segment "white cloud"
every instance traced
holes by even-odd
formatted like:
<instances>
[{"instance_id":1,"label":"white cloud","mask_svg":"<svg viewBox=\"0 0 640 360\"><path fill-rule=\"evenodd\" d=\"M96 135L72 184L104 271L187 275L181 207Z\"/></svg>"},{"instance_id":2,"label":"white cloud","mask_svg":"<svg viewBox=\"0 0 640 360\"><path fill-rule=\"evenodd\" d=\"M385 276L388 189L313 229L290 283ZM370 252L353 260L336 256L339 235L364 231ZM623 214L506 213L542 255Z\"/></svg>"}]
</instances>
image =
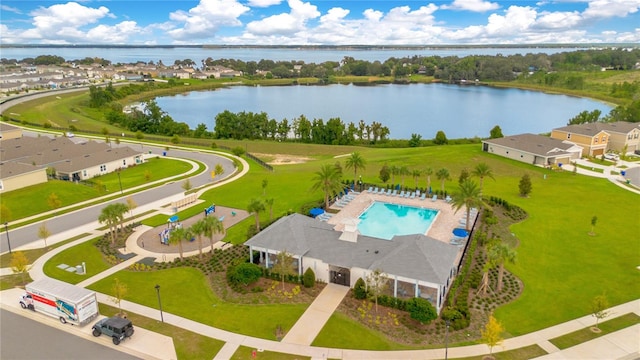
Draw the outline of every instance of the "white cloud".
<instances>
[{"instance_id":1,"label":"white cloud","mask_svg":"<svg viewBox=\"0 0 640 360\"><path fill-rule=\"evenodd\" d=\"M578 25L582 20L582 18L578 12L553 12L551 13L544 13L537 19L536 23L536 27L543 29L569 29Z\"/></svg>"},{"instance_id":2,"label":"white cloud","mask_svg":"<svg viewBox=\"0 0 640 360\"><path fill-rule=\"evenodd\" d=\"M107 7L101 6L97 8L88 7L75 2L70 2L63 4L55 4L48 7L40 7L30 12L33 27L25 30L13 30L4 26L1 32L3 42L11 43L34 42L48 44L91 43L126 43L130 35L141 32L134 21L127 21L111 26L100 24L93 27L88 26L99 23L102 19L115 17Z\"/></svg>"},{"instance_id":3,"label":"white cloud","mask_svg":"<svg viewBox=\"0 0 640 360\"><path fill-rule=\"evenodd\" d=\"M449 5L443 5L440 7L444 9L459 10L463 10L475 12L484 12L500 8L499 3L493 3L488 1L480 0L455 0Z\"/></svg>"},{"instance_id":4,"label":"white cloud","mask_svg":"<svg viewBox=\"0 0 640 360\"><path fill-rule=\"evenodd\" d=\"M251 9L241 4L235 0L201 0L198 5L187 12L181 10L170 13L170 19L177 22L184 23L183 27L174 29L167 32L174 39L194 42L198 39L213 37L220 27L225 26L238 26L243 25L237 18Z\"/></svg>"},{"instance_id":5,"label":"white cloud","mask_svg":"<svg viewBox=\"0 0 640 360\"><path fill-rule=\"evenodd\" d=\"M249 22L246 26L246 31L251 34L258 35L291 35L299 32L305 29L307 20L321 16L316 6L309 3L305 3L299 0L289 0L288 4L291 10L290 13L283 13L270 16L258 21Z\"/></svg>"},{"instance_id":6,"label":"white cloud","mask_svg":"<svg viewBox=\"0 0 640 360\"><path fill-rule=\"evenodd\" d=\"M6 5L0 5L0 10L7 12L10 12L18 14L22 14L22 12L17 8Z\"/></svg>"},{"instance_id":7,"label":"white cloud","mask_svg":"<svg viewBox=\"0 0 640 360\"><path fill-rule=\"evenodd\" d=\"M31 12L33 19L33 24L35 28L45 36L52 32L56 33L60 31L66 32L70 29L93 23L109 15L109 9L103 6L96 8L86 7L75 2L70 2L65 4L58 4L45 8L41 7Z\"/></svg>"},{"instance_id":8,"label":"white cloud","mask_svg":"<svg viewBox=\"0 0 640 360\"><path fill-rule=\"evenodd\" d=\"M636 12L640 9L640 0L595 0L590 2L587 8L583 13L585 18L600 18L623 17Z\"/></svg>"},{"instance_id":9,"label":"white cloud","mask_svg":"<svg viewBox=\"0 0 640 360\"><path fill-rule=\"evenodd\" d=\"M249 0L248 5L251 7L267 7L275 5L279 5L282 1L283 0Z\"/></svg>"},{"instance_id":10,"label":"white cloud","mask_svg":"<svg viewBox=\"0 0 640 360\"><path fill-rule=\"evenodd\" d=\"M125 44L132 35L141 33L143 30L137 26L137 23L133 21L124 21L114 26L100 25L88 31L86 35L87 40L92 43L110 43Z\"/></svg>"}]
</instances>

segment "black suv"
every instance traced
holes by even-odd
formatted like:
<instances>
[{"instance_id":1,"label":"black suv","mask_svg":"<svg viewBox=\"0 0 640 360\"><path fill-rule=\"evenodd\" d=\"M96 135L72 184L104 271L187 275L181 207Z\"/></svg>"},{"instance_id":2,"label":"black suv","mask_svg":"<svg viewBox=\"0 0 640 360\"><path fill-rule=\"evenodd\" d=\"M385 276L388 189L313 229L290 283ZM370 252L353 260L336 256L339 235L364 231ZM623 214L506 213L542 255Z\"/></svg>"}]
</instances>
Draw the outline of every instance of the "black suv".
<instances>
[{"instance_id":1,"label":"black suv","mask_svg":"<svg viewBox=\"0 0 640 360\"><path fill-rule=\"evenodd\" d=\"M96 337L98 337L103 334L112 337L113 342L116 346L123 340L128 337L132 336L134 332L133 326L130 320L124 318L118 317L112 317L110 318L106 318L99 321L93 326L92 334Z\"/></svg>"}]
</instances>

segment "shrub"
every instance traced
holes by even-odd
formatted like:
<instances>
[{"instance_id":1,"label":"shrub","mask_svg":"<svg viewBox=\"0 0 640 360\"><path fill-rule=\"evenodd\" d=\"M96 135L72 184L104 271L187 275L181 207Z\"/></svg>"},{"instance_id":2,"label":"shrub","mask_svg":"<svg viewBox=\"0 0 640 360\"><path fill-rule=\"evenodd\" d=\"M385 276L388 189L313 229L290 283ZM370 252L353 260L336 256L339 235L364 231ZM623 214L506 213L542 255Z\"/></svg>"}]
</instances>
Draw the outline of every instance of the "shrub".
<instances>
[{"instance_id":1,"label":"shrub","mask_svg":"<svg viewBox=\"0 0 640 360\"><path fill-rule=\"evenodd\" d=\"M407 300L407 310L410 314L411 318L419 321L424 324L426 324L437 318L437 314L436 310L433 306L428 300L421 298L414 297L414 298Z\"/></svg>"},{"instance_id":2,"label":"shrub","mask_svg":"<svg viewBox=\"0 0 640 360\"><path fill-rule=\"evenodd\" d=\"M231 286L248 285L253 283L257 281L262 275L262 270L258 265L250 263L242 263L235 266L230 266L227 271L227 280Z\"/></svg>"},{"instance_id":3,"label":"shrub","mask_svg":"<svg viewBox=\"0 0 640 360\"><path fill-rule=\"evenodd\" d=\"M310 288L314 286L315 284L315 275L312 269L308 268L305 272L303 276L303 284L305 288Z\"/></svg>"},{"instance_id":4,"label":"shrub","mask_svg":"<svg viewBox=\"0 0 640 360\"><path fill-rule=\"evenodd\" d=\"M359 278L356 282L354 286L354 294L355 298L360 300L365 299L367 298L367 294L366 285L363 279Z\"/></svg>"}]
</instances>

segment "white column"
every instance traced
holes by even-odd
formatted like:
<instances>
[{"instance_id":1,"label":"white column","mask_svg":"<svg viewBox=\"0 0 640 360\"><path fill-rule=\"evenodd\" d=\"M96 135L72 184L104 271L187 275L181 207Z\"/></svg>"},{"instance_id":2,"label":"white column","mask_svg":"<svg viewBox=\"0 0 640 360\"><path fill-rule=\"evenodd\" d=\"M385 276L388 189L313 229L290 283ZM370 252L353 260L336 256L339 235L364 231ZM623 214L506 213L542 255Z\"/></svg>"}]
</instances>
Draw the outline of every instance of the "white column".
<instances>
[{"instance_id":1,"label":"white column","mask_svg":"<svg viewBox=\"0 0 640 360\"><path fill-rule=\"evenodd\" d=\"M440 313L441 303L441 286L438 286L437 289L437 301L436 299L437 304L436 309L438 314Z\"/></svg>"},{"instance_id":2,"label":"white column","mask_svg":"<svg viewBox=\"0 0 640 360\"><path fill-rule=\"evenodd\" d=\"M397 287L398 279L397 281L397 276L398 275L394 276L394 297L398 298L397 297Z\"/></svg>"}]
</instances>

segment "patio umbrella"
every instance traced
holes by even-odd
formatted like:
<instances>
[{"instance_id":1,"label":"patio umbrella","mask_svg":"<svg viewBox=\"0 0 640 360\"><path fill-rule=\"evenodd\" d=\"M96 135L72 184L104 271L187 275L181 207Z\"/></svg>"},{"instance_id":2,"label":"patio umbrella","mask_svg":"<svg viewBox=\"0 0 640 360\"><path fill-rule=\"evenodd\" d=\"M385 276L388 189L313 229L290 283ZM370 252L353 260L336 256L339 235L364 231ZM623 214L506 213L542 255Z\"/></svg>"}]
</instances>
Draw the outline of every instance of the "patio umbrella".
<instances>
[{"instance_id":1,"label":"patio umbrella","mask_svg":"<svg viewBox=\"0 0 640 360\"><path fill-rule=\"evenodd\" d=\"M312 208L310 211L310 215L315 218L316 217L319 215L323 214L325 211L323 209L319 208Z\"/></svg>"},{"instance_id":2,"label":"patio umbrella","mask_svg":"<svg viewBox=\"0 0 640 360\"><path fill-rule=\"evenodd\" d=\"M464 237L468 236L468 232L464 229L460 228L456 228L453 230L453 234L458 237Z\"/></svg>"}]
</instances>

